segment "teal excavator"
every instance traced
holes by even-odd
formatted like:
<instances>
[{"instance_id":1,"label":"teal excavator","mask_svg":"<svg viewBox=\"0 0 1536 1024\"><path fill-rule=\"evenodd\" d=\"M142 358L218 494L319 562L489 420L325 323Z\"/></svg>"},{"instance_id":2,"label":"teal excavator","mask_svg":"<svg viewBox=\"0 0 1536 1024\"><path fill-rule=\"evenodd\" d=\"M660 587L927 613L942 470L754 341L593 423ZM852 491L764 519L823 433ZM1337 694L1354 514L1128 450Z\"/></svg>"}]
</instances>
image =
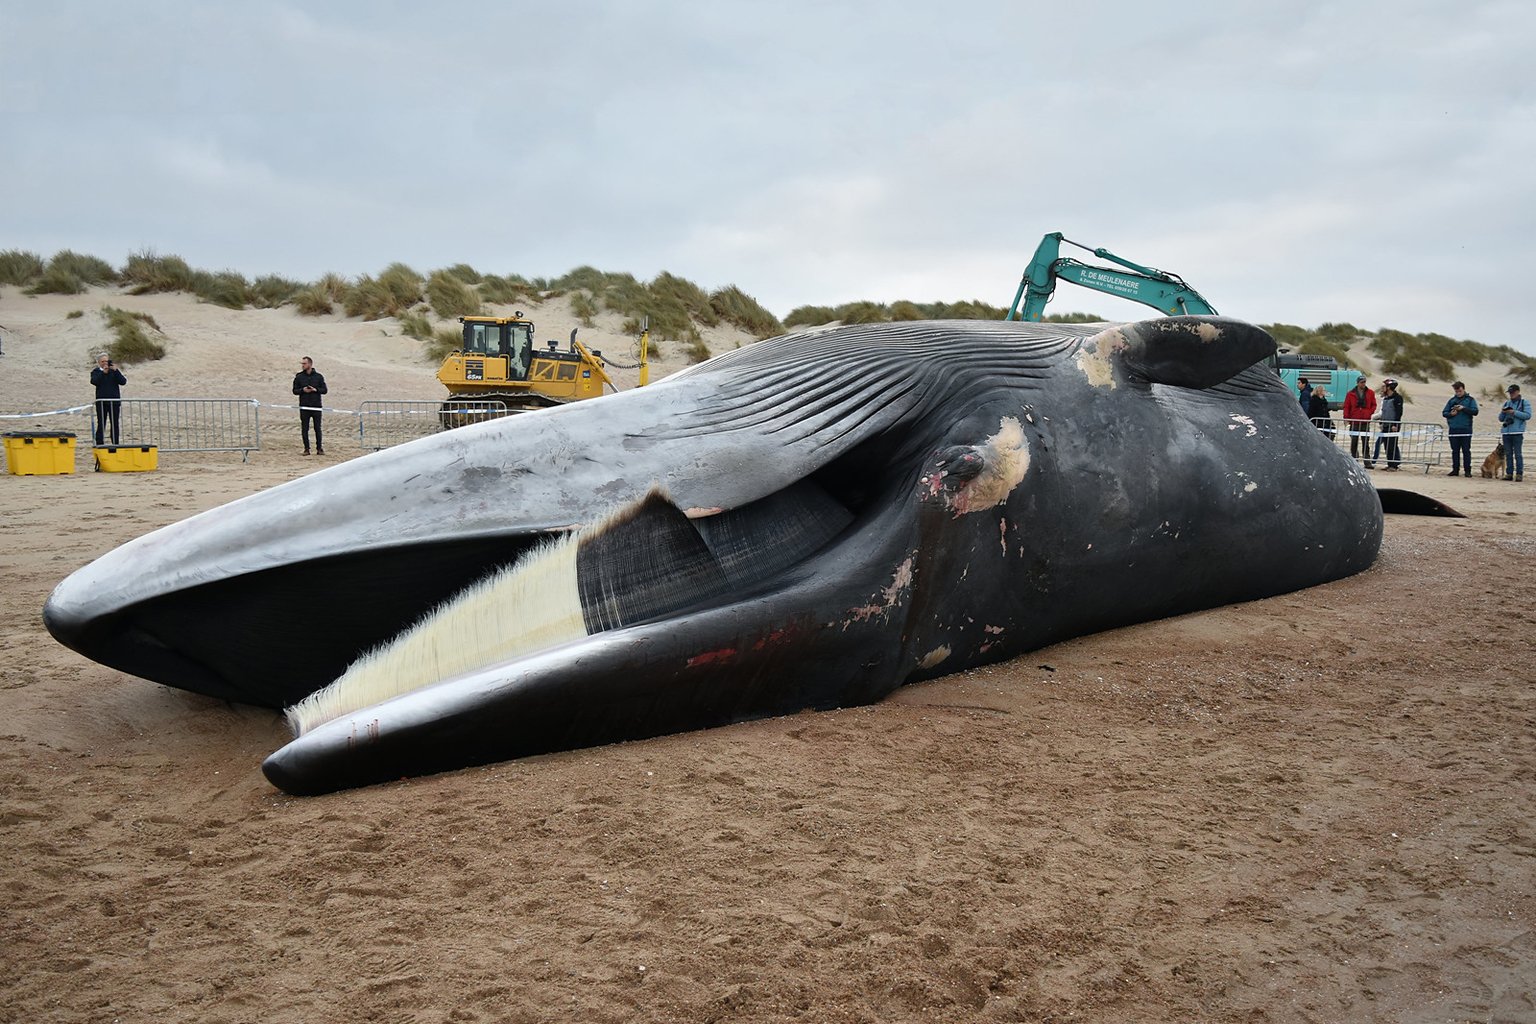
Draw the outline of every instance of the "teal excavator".
<instances>
[{"instance_id":1,"label":"teal excavator","mask_svg":"<svg viewBox=\"0 0 1536 1024\"><path fill-rule=\"evenodd\" d=\"M1170 315L1213 315L1217 310L1177 275L1132 262L1101 248L1089 248L1067 239L1059 231L1044 236L1025 272L1005 320L1041 321L1045 305L1052 297L1058 279L1144 304ZM1063 242L1127 269L1093 266L1059 254Z\"/></svg>"}]
</instances>

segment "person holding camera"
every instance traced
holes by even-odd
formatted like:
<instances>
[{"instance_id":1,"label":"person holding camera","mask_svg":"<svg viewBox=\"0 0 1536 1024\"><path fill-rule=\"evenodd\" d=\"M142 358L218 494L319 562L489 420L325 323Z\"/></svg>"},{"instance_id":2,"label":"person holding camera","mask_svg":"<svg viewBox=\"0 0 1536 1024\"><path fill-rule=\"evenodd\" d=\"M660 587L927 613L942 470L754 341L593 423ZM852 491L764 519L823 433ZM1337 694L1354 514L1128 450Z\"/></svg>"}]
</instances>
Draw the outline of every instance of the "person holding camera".
<instances>
[{"instance_id":1,"label":"person holding camera","mask_svg":"<svg viewBox=\"0 0 1536 1024\"><path fill-rule=\"evenodd\" d=\"M126 377L105 351L97 356L97 364L91 371L90 380L95 389L95 409L94 442L98 448L104 445L104 428L110 423L111 444L115 447L120 443L121 386L127 383Z\"/></svg>"},{"instance_id":2,"label":"person holding camera","mask_svg":"<svg viewBox=\"0 0 1536 1024\"><path fill-rule=\"evenodd\" d=\"M1508 398L1500 409L1499 420L1501 427L1501 438L1505 454L1505 480L1512 482L1523 482L1523 440L1526 424L1532 413L1530 402L1522 397L1518 383L1507 387Z\"/></svg>"},{"instance_id":3,"label":"person holding camera","mask_svg":"<svg viewBox=\"0 0 1536 1024\"><path fill-rule=\"evenodd\" d=\"M1453 385L1453 395L1447 402L1441 414L1447 421L1447 431L1450 444L1453 468L1448 475L1457 477L1459 468L1464 467L1465 476L1471 477L1471 440L1473 429L1473 419L1478 413L1477 401L1466 391L1463 381L1455 381Z\"/></svg>"},{"instance_id":4,"label":"person holding camera","mask_svg":"<svg viewBox=\"0 0 1536 1024\"><path fill-rule=\"evenodd\" d=\"M324 454L321 422L323 398L328 389L323 375L314 370L311 358L306 356L301 358L301 371L294 376L292 392L299 397L303 443L303 455L310 455L310 427L313 422L316 454Z\"/></svg>"}]
</instances>

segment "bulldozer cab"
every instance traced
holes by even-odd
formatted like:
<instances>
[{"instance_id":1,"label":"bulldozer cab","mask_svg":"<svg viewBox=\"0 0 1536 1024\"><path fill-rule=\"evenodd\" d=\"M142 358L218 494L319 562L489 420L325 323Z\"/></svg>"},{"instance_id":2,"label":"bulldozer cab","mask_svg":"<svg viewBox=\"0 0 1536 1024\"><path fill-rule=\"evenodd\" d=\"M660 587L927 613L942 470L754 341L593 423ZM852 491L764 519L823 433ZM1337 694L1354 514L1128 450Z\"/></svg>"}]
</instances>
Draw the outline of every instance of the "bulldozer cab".
<instances>
[{"instance_id":1,"label":"bulldozer cab","mask_svg":"<svg viewBox=\"0 0 1536 1024\"><path fill-rule=\"evenodd\" d=\"M576 342L574 330L569 351L559 351L555 342L548 342L546 351L535 349L534 324L517 313L510 317L461 316L462 336L460 348L448 353L436 375L450 394L441 414L444 427L458 426L473 417L458 406L467 400L481 411L494 407L519 411L546 407L602 396L605 386L618 390L604 370L601 355Z\"/></svg>"},{"instance_id":2,"label":"bulldozer cab","mask_svg":"<svg viewBox=\"0 0 1536 1024\"><path fill-rule=\"evenodd\" d=\"M517 318L463 317L462 353L467 356L505 357L507 361L507 380L526 381L532 363L534 326L531 322Z\"/></svg>"}]
</instances>

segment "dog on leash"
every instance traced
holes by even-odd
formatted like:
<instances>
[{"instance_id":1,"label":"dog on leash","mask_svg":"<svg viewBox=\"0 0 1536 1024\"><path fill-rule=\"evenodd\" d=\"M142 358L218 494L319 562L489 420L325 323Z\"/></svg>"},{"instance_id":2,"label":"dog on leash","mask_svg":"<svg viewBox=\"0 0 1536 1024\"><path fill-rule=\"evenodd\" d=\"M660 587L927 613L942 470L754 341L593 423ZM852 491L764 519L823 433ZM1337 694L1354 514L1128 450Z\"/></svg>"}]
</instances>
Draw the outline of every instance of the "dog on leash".
<instances>
[{"instance_id":1,"label":"dog on leash","mask_svg":"<svg viewBox=\"0 0 1536 1024\"><path fill-rule=\"evenodd\" d=\"M1484 478L1498 478L1503 474L1505 463L1505 456L1503 444L1499 442L1482 463L1480 475Z\"/></svg>"}]
</instances>

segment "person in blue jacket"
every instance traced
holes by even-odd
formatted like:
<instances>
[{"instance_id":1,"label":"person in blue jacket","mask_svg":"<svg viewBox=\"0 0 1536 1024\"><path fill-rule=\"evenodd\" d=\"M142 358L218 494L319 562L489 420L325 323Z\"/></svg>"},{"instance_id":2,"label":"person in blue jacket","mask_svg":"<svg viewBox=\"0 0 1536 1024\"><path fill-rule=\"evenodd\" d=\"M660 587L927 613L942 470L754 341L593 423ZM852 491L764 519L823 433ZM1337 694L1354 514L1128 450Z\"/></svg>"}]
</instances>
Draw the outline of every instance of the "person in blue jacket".
<instances>
[{"instance_id":1,"label":"person in blue jacket","mask_svg":"<svg viewBox=\"0 0 1536 1024\"><path fill-rule=\"evenodd\" d=\"M126 377L107 353L103 352L97 356L97 365L91 370L90 381L95 389L95 411L94 442L97 447L104 446L104 428L110 423L111 446L118 446L120 439L121 386L127 383Z\"/></svg>"},{"instance_id":2,"label":"person in blue jacket","mask_svg":"<svg viewBox=\"0 0 1536 1024\"><path fill-rule=\"evenodd\" d=\"M1457 380L1453 385L1453 395L1447 402L1441 414L1446 419L1453 466L1448 475L1457 477L1459 468L1463 468L1466 476L1471 478L1471 440L1473 429L1473 418L1479 413L1476 399L1467 393L1463 382Z\"/></svg>"},{"instance_id":3,"label":"person in blue jacket","mask_svg":"<svg viewBox=\"0 0 1536 1024\"><path fill-rule=\"evenodd\" d=\"M1527 422L1531 416L1531 403L1522 397L1519 385L1513 384L1507 388L1508 399L1501 408L1499 419L1501 426L1501 438L1505 453L1505 480L1513 482L1523 482L1523 438Z\"/></svg>"}]
</instances>

